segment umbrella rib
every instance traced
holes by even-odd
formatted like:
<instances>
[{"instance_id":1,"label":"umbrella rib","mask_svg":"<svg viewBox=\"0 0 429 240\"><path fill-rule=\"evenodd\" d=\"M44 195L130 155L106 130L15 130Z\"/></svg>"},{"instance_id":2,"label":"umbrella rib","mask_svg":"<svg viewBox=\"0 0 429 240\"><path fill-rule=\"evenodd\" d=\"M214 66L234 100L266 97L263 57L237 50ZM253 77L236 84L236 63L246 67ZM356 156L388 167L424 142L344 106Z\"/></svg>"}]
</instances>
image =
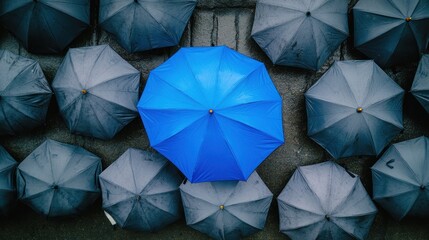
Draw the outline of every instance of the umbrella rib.
<instances>
[{"instance_id":1,"label":"umbrella rib","mask_svg":"<svg viewBox=\"0 0 429 240\"><path fill-rule=\"evenodd\" d=\"M373 133L371 132L371 128L370 128L368 119L367 119L365 114L367 112L363 112L365 113L361 116L362 117L366 124L367 131L369 132L369 135L371 139L372 144L371 144L373 152L375 153L379 153L378 152L376 148L376 142L375 144Z\"/></svg>"},{"instance_id":2,"label":"umbrella rib","mask_svg":"<svg viewBox=\"0 0 429 240\"><path fill-rule=\"evenodd\" d=\"M60 180L59 178L58 182L61 182L61 178L65 173L66 169L67 170L69 163L70 165L70 160L71 160L73 156L76 152L78 149L79 148L75 147L74 148L69 158L68 158L66 166L65 166L59 176L60 176Z\"/></svg>"},{"instance_id":3,"label":"umbrella rib","mask_svg":"<svg viewBox=\"0 0 429 240\"><path fill-rule=\"evenodd\" d=\"M346 197L332 210L332 214L333 213L337 211L341 210L341 209L348 201L350 197L356 189L357 186L359 181L358 182L358 178L355 178L355 180L353 186L350 190L346 195ZM365 195L364 194L361 200L365 198L367 196Z\"/></svg>"},{"instance_id":4,"label":"umbrella rib","mask_svg":"<svg viewBox=\"0 0 429 240\"><path fill-rule=\"evenodd\" d=\"M11 124L11 123L7 117L6 118L7 115L4 110L3 104L0 104L0 107L2 115L5 116L4 118L5 122L4 121L5 125L7 125L9 131L10 129L13 133L15 131Z\"/></svg>"},{"instance_id":5,"label":"umbrella rib","mask_svg":"<svg viewBox=\"0 0 429 240\"><path fill-rule=\"evenodd\" d=\"M419 178L416 172L414 172L414 171L409 164L402 155L400 151L394 146L396 145L392 145L394 150L395 150L400 157L399 159L404 163L413 174L413 175L415 178L416 182L420 183L419 182Z\"/></svg>"},{"instance_id":6,"label":"umbrella rib","mask_svg":"<svg viewBox=\"0 0 429 240\"><path fill-rule=\"evenodd\" d=\"M20 110L16 108L7 101L2 101L5 103L11 107L11 108L15 109L15 111L30 119L35 120L33 121L39 122L39 120L27 115L27 114L24 113ZM5 116L7 116L6 114Z\"/></svg>"},{"instance_id":7,"label":"umbrella rib","mask_svg":"<svg viewBox=\"0 0 429 240\"><path fill-rule=\"evenodd\" d=\"M303 209L295 206L284 201L280 200L283 203L289 206L290 207L294 208L301 211L307 212L312 214L317 215L321 217L321 219L315 222L307 224L308 225L305 225L293 228L288 229L285 231L295 230L310 226L311 225L324 221L325 217L321 215L310 211L308 210Z\"/></svg>"},{"instance_id":8,"label":"umbrella rib","mask_svg":"<svg viewBox=\"0 0 429 240\"><path fill-rule=\"evenodd\" d=\"M55 35L54 35L52 30L49 24L49 21L46 20L45 14L41 14L38 16L42 17L45 23L50 36L56 41L50 42L50 44L54 45L58 48L60 48L57 44L58 40ZM45 6L54 10L57 11L56 9L44 4Z\"/></svg>"},{"instance_id":9,"label":"umbrella rib","mask_svg":"<svg viewBox=\"0 0 429 240\"><path fill-rule=\"evenodd\" d=\"M47 189L30 196L20 198L20 200L25 201L31 200L40 196L41 195L42 195L50 191L51 191L53 190L49 188Z\"/></svg>"},{"instance_id":10,"label":"umbrella rib","mask_svg":"<svg viewBox=\"0 0 429 240\"><path fill-rule=\"evenodd\" d=\"M252 36L256 36L254 35L260 34L264 32L269 30L273 30L277 28L285 25L286 24L296 20L302 17L300 16L298 16L294 18L289 20L290 21L283 21L275 25L264 28L258 31L252 33ZM268 46L272 41L276 39L275 37L271 42L265 45Z\"/></svg>"},{"instance_id":11,"label":"umbrella rib","mask_svg":"<svg viewBox=\"0 0 429 240\"><path fill-rule=\"evenodd\" d=\"M176 90L177 90L177 92L185 96L202 107L204 108L204 106L198 101L185 92L184 92L177 88L176 87L165 80L157 75L155 71L154 73L152 70L151 75L155 77L169 86ZM197 82L195 75L192 71L192 69L190 69L193 75L196 82ZM190 68L190 66L188 62L188 67ZM185 60L186 62L188 61L186 60Z\"/></svg>"},{"instance_id":12,"label":"umbrella rib","mask_svg":"<svg viewBox=\"0 0 429 240\"><path fill-rule=\"evenodd\" d=\"M295 9L279 5L272 4L263 2L260 2L257 4L264 5L275 7L277 8L278 7L289 10L303 12L304 14L304 12L298 9Z\"/></svg>"},{"instance_id":13,"label":"umbrella rib","mask_svg":"<svg viewBox=\"0 0 429 240\"><path fill-rule=\"evenodd\" d=\"M374 171L385 176L386 177L393 179L397 181L403 182L413 186L420 187L418 184L414 183L411 182L406 179L398 178L381 171L377 169L373 168L372 167L372 171Z\"/></svg>"},{"instance_id":14,"label":"umbrella rib","mask_svg":"<svg viewBox=\"0 0 429 240\"><path fill-rule=\"evenodd\" d=\"M139 4L138 4L144 11L148 13L148 14L162 29L165 34L171 38L169 39L174 41L176 39L172 36L171 35L169 31L167 31L166 27L159 22L150 12L149 10L148 10L143 6Z\"/></svg>"},{"instance_id":15,"label":"umbrella rib","mask_svg":"<svg viewBox=\"0 0 429 240\"><path fill-rule=\"evenodd\" d=\"M194 196L182 190L182 194L183 193L190 196L191 197L199 200L200 201L204 202L217 207L218 209L218 206L203 199L196 196ZM215 211L204 218L201 219L195 222L191 223L188 223L186 224L193 225L197 224L203 221L212 216L218 212L218 210L215 210ZM188 209L192 209L200 211L201 210L206 210L204 209L193 208L190 206L185 206L185 204L183 204L185 210Z\"/></svg>"},{"instance_id":16,"label":"umbrella rib","mask_svg":"<svg viewBox=\"0 0 429 240\"><path fill-rule=\"evenodd\" d=\"M394 195L389 195L374 197L374 200L379 200L383 199L396 197L412 193L412 192L421 191L417 188L415 189L409 190L404 192L398 193L392 194Z\"/></svg>"},{"instance_id":17,"label":"umbrella rib","mask_svg":"<svg viewBox=\"0 0 429 240\"><path fill-rule=\"evenodd\" d=\"M0 169L0 173L3 173L17 166L19 164L16 163L14 163L4 168Z\"/></svg>"},{"instance_id":18,"label":"umbrella rib","mask_svg":"<svg viewBox=\"0 0 429 240\"><path fill-rule=\"evenodd\" d=\"M117 14L122 11L126 8L130 6L130 4L129 4L127 5L126 5L119 9L117 11L113 13L109 16L101 21L101 19L98 20L100 20L99 24L101 25L105 22L109 20ZM101 8L103 7L107 7L105 6L111 5L116 3L115 1L111 1L111 2L106 4L102 4L102 6L100 6L100 16L101 14Z\"/></svg>"},{"instance_id":19,"label":"umbrella rib","mask_svg":"<svg viewBox=\"0 0 429 240\"><path fill-rule=\"evenodd\" d=\"M304 181L311 193L315 196L318 201L317 202L319 203L319 207L324 211L325 211L324 207L322 206L322 202L320 198L314 191L310 186L310 185L306 177L302 171L301 168L299 168L297 169L300 174L302 177Z\"/></svg>"},{"instance_id":20,"label":"umbrella rib","mask_svg":"<svg viewBox=\"0 0 429 240\"><path fill-rule=\"evenodd\" d=\"M72 180L81 174L89 170L94 166L99 164L98 161L95 161L94 163L88 166L86 167L88 168L79 171L75 173L75 174L71 176L66 180L64 181L60 181L59 179L59 183L65 184Z\"/></svg>"},{"instance_id":21,"label":"umbrella rib","mask_svg":"<svg viewBox=\"0 0 429 240\"><path fill-rule=\"evenodd\" d=\"M32 60L33 62L25 67L21 69L21 71L17 74L15 76L2 91L7 91L9 87L12 83L17 78L23 73L28 70L32 67L38 63ZM16 63L18 62L18 58L14 58L13 62L9 65L9 69L7 70L11 70L11 67ZM20 85L20 87L24 86L26 85ZM33 82L29 82L26 84L31 83Z\"/></svg>"},{"instance_id":22,"label":"umbrella rib","mask_svg":"<svg viewBox=\"0 0 429 240\"><path fill-rule=\"evenodd\" d=\"M353 97L353 98L355 101L356 105L358 105L358 102L352 88L351 87L345 76L346 76L343 71L343 70L339 65L337 68L341 73L342 77L344 80L350 92Z\"/></svg>"},{"instance_id":23,"label":"umbrella rib","mask_svg":"<svg viewBox=\"0 0 429 240\"><path fill-rule=\"evenodd\" d=\"M139 74L139 72L136 72L132 73L126 74L119 76L115 77L104 81L90 87L89 86L87 90L90 90L94 88L95 87L99 87L103 85L111 82L117 80L121 80L121 78L127 78ZM115 89L114 91L123 92L132 92L134 91L119 90Z\"/></svg>"},{"instance_id":24,"label":"umbrella rib","mask_svg":"<svg viewBox=\"0 0 429 240\"><path fill-rule=\"evenodd\" d=\"M348 235L355 239L360 239L352 233L349 232L344 229L339 225L336 223L334 222L336 221L331 221L331 222L344 232Z\"/></svg>"},{"instance_id":25,"label":"umbrella rib","mask_svg":"<svg viewBox=\"0 0 429 240\"><path fill-rule=\"evenodd\" d=\"M394 50L390 55L386 61L386 64L390 63L390 62L392 59L394 55L397 50L397 48L402 37L400 37L395 45ZM403 26L403 27L402 31L400 35L403 36L403 34L407 27L409 27L411 26L407 25L409 26L402 24L398 26L404 25ZM416 41L416 45L418 45L414 35L413 33L414 40ZM412 30L410 27L411 30L412 32Z\"/></svg>"},{"instance_id":26,"label":"umbrella rib","mask_svg":"<svg viewBox=\"0 0 429 240\"><path fill-rule=\"evenodd\" d=\"M252 129L253 130L257 132L262 133L262 135L268 136L272 138L280 141L283 142L283 139L278 139L278 138L267 133L262 131L261 130L247 124L242 122L229 117L223 114L220 111L216 113L218 113L218 114L227 119L229 119L229 120L245 126Z\"/></svg>"},{"instance_id":27,"label":"umbrella rib","mask_svg":"<svg viewBox=\"0 0 429 240\"><path fill-rule=\"evenodd\" d=\"M229 90L229 92L225 94L223 98L217 105L217 106L221 106L225 100L229 98L228 97L241 85L244 84L249 77L251 75L257 71L261 69L263 70L265 66L263 63L260 63L260 65L250 72L250 73L238 80L237 81Z\"/></svg>"},{"instance_id":28,"label":"umbrella rib","mask_svg":"<svg viewBox=\"0 0 429 240\"><path fill-rule=\"evenodd\" d=\"M49 183L43 180L44 179L37 178L33 176L29 173L26 172L26 171L19 168L16 170L19 170L20 173L26 175L26 177L31 178L35 180L43 183L49 186L53 184L51 183Z\"/></svg>"},{"instance_id":29,"label":"umbrella rib","mask_svg":"<svg viewBox=\"0 0 429 240\"><path fill-rule=\"evenodd\" d=\"M171 216L175 216L173 214L167 211L166 211L163 209L159 207L154 205L146 199L146 201L145 199L146 204L150 205L155 208ZM147 213L143 210L145 213L145 214Z\"/></svg>"},{"instance_id":30,"label":"umbrella rib","mask_svg":"<svg viewBox=\"0 0 429 240\"><path fill-rule=\"evenodd\" d=\"M93 64L88 74L87 78L90 78L88 79L84 79L86 80L84 86L82 87L86 88L89 83L92 79L92 73L94 69L96 64L98 64L99 60L104 53L110 50L109 48L108 50L108 45L105 45L99 52L96 58L93 62ZM86 53L85 54L86 56ZM85 59L85 56L84 57Z\"/></svg>"},{"instance_id":31,"label":"umbrella rib","mask_svg":"<svg viewBox=\"0 0 429 240\"><path fill-rule=\"evenodd\" d=\"M149 179L148 184L146 186L145 185L141 191L137 191L140 192L140 194L142 194L150 184L157 176L158 178L158 174L162 171L167 167L169 162L167 161L159 168L159 172L157 174L153 175L151 179ZM149 196L152 194L147 194ZM134 173L133 171L133 175L134 177ZM137 189L137 184L136 187ZM144 194L146 195L146 193ZM156 195L155 193L154 195Z\"/></svg>"}]
</instances>

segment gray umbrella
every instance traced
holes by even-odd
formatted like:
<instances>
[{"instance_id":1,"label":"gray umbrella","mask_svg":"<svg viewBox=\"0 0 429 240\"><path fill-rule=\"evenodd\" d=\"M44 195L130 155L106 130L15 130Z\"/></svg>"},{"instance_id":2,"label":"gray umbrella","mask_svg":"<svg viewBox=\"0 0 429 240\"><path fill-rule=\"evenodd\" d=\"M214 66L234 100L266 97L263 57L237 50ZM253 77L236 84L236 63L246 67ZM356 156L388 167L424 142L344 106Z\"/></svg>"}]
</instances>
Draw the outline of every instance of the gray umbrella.
<instances>
[{"instance_id":1,"label":"gray umbrella","mask_svg":"<svg viewBox=\"0 0 429 240\"><path fill-rule=\"evenodd\" d=\"M333 162L329 161L327 162L306 166L298 167L278 198L280 221L280 231L288 236L292 239L335 239L341 240L348 239L366 239L377 212L377 210L367 193L358 176L346 170Z\"/></svg>"},{"instance_id":2,"label":"gray umbrella","mask_svg":"<svg viewBox=\"0 0 429 240\"><path fill-rule=\"evenodd\" d=\"M359 0L353 9L354 17L354 41L355 47L369 57L374 59L376 63L383 67L386 67L398 64L407 63L418 60L419 54L429 48L429 0L424 0Z\"/></svg>"},{"instance_id":3,"label":"gray umbrella","mask_svg":"<svg viewBox=\"0 0 429 240\"><path fill-rule=\"evenodd\" d=\"M402 108L404 91L381 69L372 61L345 61L335 62L331 68L305 93L308 121L308 136L328 151L335 159L357 155L378 155L395 135L403 129Z\"/></svg>"},{"instance_id":4,"label":"gray umbrella","mask_svg":"<svg viewBox=\"0 0 429 240\"><path fill-rule=\"evenodd\" d=\"M100 0L100 7L99 22L101 27L114 35L122 47L123 47L129 52L134 52L169 46L173 46L178 44L189 19L197 3L197 0L159 0L155 1L151 0Z\"/></svg>"},{"instance_id":5,"label":"gray umbrella","mask_svg":"<svg viewBox=\"0 0 429 240\"><path fill-rule=\"evenodd\" d=\"M69 129L73 133L104 139L111 139L126 125L134 119L137 115L136 105L138 100L140 72L124 60L107 45L101 45L99 46L87 47L70 49L64 59L58 70L52 85L62 115Z\"/></svg>"},{"instance_id":6,"label":"gray umbrella","mask_svg":"<svg viewBox=\"0 0 429 240\"><path fill-rule=\"evenodd\" d=\"M34 60L28 59L12 53L6 50L0 50L0 135L7 134L12 135L25 132L39 126L44 123L52 94L51 90L38 63Z\"/></svg>"},{"instance_id":7,"label":"gray umbrella","mask_svg":"<svg viewBox=\"0 0 429 240\"><path fill-rule=\"evenodd\" d=\"M246 181L227 181L196 183L184 182L180 187L185 214L187 224L193 228L210 236L215 239L238 239L262 230L264 226L273 195L255 171Z\"/></svg>"},{"instance_id":8,"label":"gray umbrella","mask_svg":"<svg viewBox=\"0 0 429 240\"><path fill-rule=\"evenodd\" d=\"M316 70L320 68L328 58L348 36L348 24L347 17L348 1L340 0L304 0L300 1L280 0L258 0L256 7L255 18L252 31L252 37L269 57L274 64L284 65Z\"/></svg>"},{"instance_id":9,"label":"gray umbrella","mask_svg":"<svg viewBox=\"0 0 429 240\"><path fill-rule=\"evenodd\" d=\"M151 153L136 149L130 148L112 164L100 174L100 183L102 191L103 203L103 208L115 221L121 228L140 231L156 231L179 219L182 214L179 187L182 180L177 171L169 162L168 160L159 154Z\"/></svg>"},{"instance_id":10,"label":"gray umbrella","mask_svg":"<svg viewBox=\"0 0 429 240\"><path fill-rule=\"evenodd\" d=\"M416 98L428 113L429 113L429 54L425 54L422 58L420 62L415 76L414 81L411 88L411 92Z\"/></svg>"},{"instance_id":11,"label":"gray umbrella","mask_svg":"<svg viewBox=\"0 0 429 240\"><path fill-rule=\"evenodd\" d=\"M39 213L49 217L72 215L79 214L92 204L98 198L100 191L98 181L98 176L101 171L101 159L93 154L80 147L62 143L52 140L47 140L37 148L26 158L19 165L17 171L17 180L18 198Z\"/></svg>"},{"instance_id":12,"label":"gray umbrella","mask_svg":"<svg viewBox=\"0 0 429 240\"><path fill-rule=\"evenodd\" d=\"M406 216L429 217L429 140L426 136L413 139L398 143L392 145L374 165L371 169L373 180L373 194L374 200L390 213L396 220L400 220Z\"/></svg>"},{"instance_id":13,"label":"gray umbrella","mask_svg":"<svg viewBox=\"0 0 429 240\"><path fill-rule=\"evenodd\" d=\"M14 204L16 199L15 175L15 171L17 163L1 145L0 147L0 215L7 215L10 211Z\"/></svg>"},{"instance_id":14,"label":"gray umbrella","mask_svg":"<svg viewBox=\"0 0 429 240\"><path fill-rule=\"evenodd\" d=\"M16 36L27 50L34 53L56 53L60 52L66 47L82 32L89 26L90 16L90 0L18 0L0 0L0 21L2 25Z\"/></svg>"}]
</instances>

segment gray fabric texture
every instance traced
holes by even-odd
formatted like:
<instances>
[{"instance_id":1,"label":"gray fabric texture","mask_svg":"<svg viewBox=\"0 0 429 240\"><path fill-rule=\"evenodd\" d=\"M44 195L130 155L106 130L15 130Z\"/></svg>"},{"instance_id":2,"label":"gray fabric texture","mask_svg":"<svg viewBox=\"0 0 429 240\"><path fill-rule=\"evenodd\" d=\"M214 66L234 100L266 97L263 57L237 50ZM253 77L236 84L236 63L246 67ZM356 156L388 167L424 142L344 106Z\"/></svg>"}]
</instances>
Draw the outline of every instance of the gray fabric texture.
<instances>
[{"instance_id":1,"label":"gray fabric texture","mask_svg":"<svg viewBox=\"0 0 429 240\"><path fill-rule=\"evenodd\" d=\"M99 46L87 47L70 49L59 68L52 84L56 97L60 111L68 127L72 133L104 139L111 139L125 126L137 116L137 104L139 91L140 77L140 72L123 59L107 45L101 45Z\"/></svg>"},{"instance_id":2,"label":"gray fabric texture","mask_svg":"<svg viewBox=\"0 0 429 240\"><path fill-rule=\"evenodd\" d=\"M18 164L2 146L0 146L0 216L8 215L11 211L16 201L16 196L15 175L16 167Z\"/></svg>"},{"instance_id":3,"label":"gray fabric texture","mask_svg":"<svg viewBox=\"0 0 429 240\"><path fill-rule=\"evenodd\" d=\"M129 52L136 52L158 48L177 45L197 3L197 0L100 0L100 4L99 25L105 30L113 34L121 46Z\"/></svg>"},{"instance_id":4,"label":"gray fabric texture","mask_svg":"<svg viewBox=\"0 0 429 240\"><path fill-rule=\"evenodd\" d=\"M5 50L0 50L0 135L13 135L26 132L45 123L45 120L52 94L50 87L39 65L36 61L22 57Z\"/></svg>"},{"instance_id":5,"label":"gray fabric texture","mask_svg":"<svg viewBox=\"0 0 429 240\"><path fill-rule=\"evenodd\" d=\"M402 113L404 90L398 85L371 60L363 61L358 60L354 61L337 61L305 94L308 123L308 136L320 145L336 159L344 157L360 155L378 155L385 147L403 128L403 120Z\"/></svg>"},{"instance_id":6,"label":"gray fabric texture","mask_svg":"<svg viewBox=\"0 0 429 240\"><path fill-rule=\"evenodd\" d=\"M411 92L414 96L420 103L429 114L429 54L425 54L427 55L423 55L421 59L411 88Z\"/></svg>"},{"instance_id":7,"label":"gray fabric texture","mask_svg":"<svg viewBox=\"0 0 429 240\"><path fill-rule=\"evenodd\" d=\"M175 168L171 165L167 159L157 153L150 153L142 150L130 148L105 170L101 173L99 178L102 191L103 205L103 209L112 216L118 225L122 228L137 231L157 231L174 222L182 216L182 209L179 189L182 179Z\"/></svg>"},{"instance_id":8,"label":"gray fabric texture","mask_svg":"<svg viewBox=\"0 0 429 240\"><path fill-rule=\"evenodd\" d=\"M17 181L18 199L25 203L38 213L50 217L55 217L80 214L96 200L100 194L100 190L98 180L98 176L101 172L101 159L93 154L78 146L61 143L53 140L48 139L38 147L18 165L17 174Z\"/></svg>"},{"instance_id":9,"label":"gray fabric texture","mask_svg":"<svg viewBox=\"0 0 429 240\"><path fill-rule=\"evenodd\" d=\"M307 166L298 167L285 187L278 197L279 212L280 218L280 231L288 236L292 239L331 239L335 240L354 239L363 239L367 238L370 228L376 216L377 210L362 184L358 176L347 171L337 164L331 161L328 161L323 163Z\"/></svg>"},{"instance_id":10,"label":"gray fabric texture","mask_svg":"<svg viewBox=\"0 0 429 240\"><path fill-rule=\"evenodd\" d=\"M183 182L180 188L187 225L215 239L238 239L249 235L263 229L271 202L273 195L255 171L246 181L224 181L199 183Z\"/></svg>"},{"instance_id":11,"label":"gray fabric texture","mask_svg":"<svg viewBox=\"0 0 429 240\"><path fill-rule=\"evenodd\" d=\"M339 0L296 0L292 1L288 0L258 0L256 7L255 18L251 35L261 48L269 57L274 64L298 67L307 69L318 70L339 46L348 36L347 1Z\"/></svg>"},{"instance_id":12,"label":"gray fabric texture","mask_svg":"<svg viewBox=\"0 0 429 240\"><path fill-rule=\"evenodd\" d=\"M429 48L429 0L376 0L359 0L353 9L354 21L354 41L355 47L369 57L375 60L376 63L382 67L387 67L417 61L421 52L423 52Z\"/></svg>"},{"instance_id":13,"label":"gray fabric texture","mask_svg":"<svg viewBox=\"0 0 429 240\"><path fill-rule=\"evenodd\" d=\"M426 137L421 137L398 143L392 145L374 165L371 169L373 180L373 199L377 202L397 220L400 220L407 216L422 217L429 217L429 139Z\"/></svg>"}]
</instances>

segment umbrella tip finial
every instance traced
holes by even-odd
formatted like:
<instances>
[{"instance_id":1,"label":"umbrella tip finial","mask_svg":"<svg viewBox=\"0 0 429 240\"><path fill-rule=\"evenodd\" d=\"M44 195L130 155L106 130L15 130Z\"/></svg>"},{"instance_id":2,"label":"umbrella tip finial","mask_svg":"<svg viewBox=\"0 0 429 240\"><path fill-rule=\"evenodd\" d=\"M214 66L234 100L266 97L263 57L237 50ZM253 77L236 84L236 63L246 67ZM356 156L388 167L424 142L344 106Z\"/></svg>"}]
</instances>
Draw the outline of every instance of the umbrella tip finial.
<instances>
[{"instance_id":1,"label":"umbrella tip finial","mask_svg":"<svg viewBox=\"0 0 429 240\"><path fill-rule=\"evenodd\" d=\"M329 215L325 215L325 219L328 221L330 221L330 216Z\"/></svg>"},{"instance_id":2,"label":"umbrella tip finial","mask_svg":"<svg viewBox=\"0 0 429 240\"><path fill-rule=\"evenodd\" d=\"M224 210L224 205L220 205L219 208L220 210Z\"/></svg>"},{"instance_id":3,"label":"umbrella tip finial","mask_svg":"<svg viewBox=\"0 0 429 240\"><path fill-rule=\"evenodd\" d=\"M355 110L359 113L363 112L363 108L361 107L359 107Z\"/></svg>"},{"instance_id":4,"label":"umbrella tip finial","mask_svg":"<svg viewBox=\"0 0 429 240\"><path fill-rule=\"evenodd\" d=\"M311 12L309 11L307 11L306 14L307 17L311 16Z\"/></svg>"},{"instance_id":5,"label":"umbrella tip finial","mask_svg":"<svg viewBox=\"0 0 429 240\"><path fill-rule=\"evenodd\" d=\"M214 112L213 108L212 110L211 108L209 111L209 114L213 114Z\"/></svg>"},{"instance_id":6,"label":"umbrella tip finial","mask_svg":"<svg viewBox=\"0 0 429 240\"><path fill-rule=\"evenodd\" d=\"M53 184L52 189L57 190L59 188L58 185L54 185Z\"/></svg>"},{"instance_id":7,"label":"umbrella tip finial","mask_svg":"<svg viewBox=\"0 0 429 240\"><path fill-rule=\"evenodd\" d=\"M410 22L412 19L412 17L408 17L405 19L406 22Z\"/></svg>"},{"instance_id":8,"label":"umbrella tip finial","mask_svg":"<svg viewBox=\"0 0 429 240\"><path fill-rule=\"evenodd\" d=\"M82 89L81 92L83 95L87 94L87 90L86 89Z\"/></svg>"},{"instance_id":9,"label":"umbrella tip finial","mask_svg":"<svg viewBox=\"0 0 429 240\"><path fill-rule=\"evenodd\" d=\"M420 188L421 190L425 190L426 188L426 186L425 185L421 185Z\"/></svg>"}]
</instances>

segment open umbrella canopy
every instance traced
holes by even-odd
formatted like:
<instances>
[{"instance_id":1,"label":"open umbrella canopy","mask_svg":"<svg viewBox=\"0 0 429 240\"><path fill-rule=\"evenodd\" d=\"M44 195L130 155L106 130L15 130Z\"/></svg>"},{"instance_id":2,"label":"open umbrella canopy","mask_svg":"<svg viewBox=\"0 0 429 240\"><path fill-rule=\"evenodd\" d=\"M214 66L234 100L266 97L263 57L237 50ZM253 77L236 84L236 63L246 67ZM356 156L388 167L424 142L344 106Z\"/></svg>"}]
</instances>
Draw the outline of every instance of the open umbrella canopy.
<instances>
[{"instance_id":1,"label":"open umbrella canopy","mask_svg":"<svg viewBox=\"0 0 429 240\"><path fill-rule=\"evenodd\" d=\"M182 214L179 187L182 179L175 168L170 163L170 162L159 154L151 153L141 150L130 148L105 170L100 175L100 183L102 191L103 203L103 208L115 221L121 228L140 231L156 231L179 219Z\"/></svg>"},{"instance_id":2,"label":"open umbrella canopy","mask_svg":"<svg viewBox=\"0 0 429 240\"><path fill-rule=\"evenodd\" d=\"M182 48L166 62L151 72L146 87L138 104L138 108L150 141L151 146L173 162L191 182L198 182L224 180L245 180L270 153L284 142L281 111L282 101L268 74L264 64L240 54L226 47L204 47L200 48Z\"/></svg>"},{"instance_id":3,"label":"open umbrella canopy","mask_svg":"<svg viewBox=\"0 0 429 240\"><path fill-rule=\"evenodd\" d=\"M120 45L129 52L135 52L164 47L173 46L178 44L190 17L197 3L197 0L159 0L155 1L151 0L100 0L100 6L99 23L101 27L115 36Z\"/></svg>"},{"instance_id":4,"label":"open umbrella canopy","mask_svg":"<svg viewBox=\"0 0 429 240\"><path fill-rule=\"evenodd\" d=\"M354 19L354 41L355 47L369 57L375 60L377 64L383 67L387 67L399 64L407 63L418 60L419 54L429 48L429 1L425 0L410 0L406 1L400 0L360 0L353 9Z\"/></svg>"},{"instance_id":5,"label":"open umbrella canopy","mask_svg":"<svg viewBox=\"0 0 429 240\"><path fill-rule=\"evenodd\" d=\"M373 180L373 198L397 220L400 220L406 216L429 217L429 139L426 137L421 137L398 143L392 145L374 165L371 169Z\"/></svg>"},{"instance_id":6,"label":"open umbrella canopy","mask_svg":"<svg viewBox=\"0 0 429 240\"><path fill-rule=\"evenodd\" d=\"M62 115L66 122L68 128L73 133L104 139L111 139L125 126L130 122L138 115L136 107L139 91L140 72L124 60L114 51L107 45L101 45L99 46L87 47L70 49L64 59L58 70L52 85Z\"/></svg>"},{"instance_id":7,"label":"open umbrella canopy","mask_svg":"<svg viewBox=\"0 0 429 240\"><path fill-rule=\"evenodd\" d=\"M376 208L357 175L349 172L342 167L331 161L323 163L298 167L281 193L278 198L280 221L280 231L288 236L292 239L331 239L335 240L354 239L365 239L368 235L369 231L377 212Z\"/></svg>"},{"instance_id":8,"label":"open umbrella canopy","mask_svg":"<svg viewBox=\"0 0 429 240\"><path fill-rule=\"evenodd\" d=\"M0 3L0 21L2 25L14 35L29 52L38 53L57 53L62 51L82 32L89 27L90 15L90 0L18 0L2 0Z\"/></svg>"},{"instance_id":9,"label":"open umbrella canopy","mask_svg":"<svg viewBox=\"0 0 429 240\"><path fill-rule=\"evenodd\" d=\"M43 124L44 123L52 94L50 87L39 65L36 61L22 57L5 50L0 50L0 135L8 134L12 135L25 132Z\"/></svg>"},{"instance_id":10,"label":"open umbrella canopy","mask_svg":"<svg viewBox=\"0 0 429 240\"><path fill-rule=\"evenodd\" d=\"M308 69L317 70L324 64L327 59L339 46L348 37L348 23L347 18L348 2L343 0L304 0L300 1L280 0L257 0L255 18L252 31L252 37L269 57L274 64L298 67Z\"/></svg>"},{"instance_id":11,"label":"open umbrella canopy","mask_svg":"<svg viewBox=\"0 0 429 240\"><path fill-rule=\"evenodd\" d=\"M264 226L273 195L255 171L246 182L242 181L227 181L200 183L194 184L184 182L180 187L183 205L187 224L193 228L208 235L212 238L217 239L238 239L262 230Z\"/></svg>"},{"instance_id":12,"label":"open umbrella canopy","mask_svg":"<svg viewBox=\"0 0 429 240\"><path fill-rule=\"evenodd\" d=\"M395 135L399 133L403 128L402 107L404 91L381 69L372 61L344 61L336 62L305 94L308 122L308 136L324 148L336 159L343 157L359 155L378 155Z\"/></svg>"},{"instance_id":13,"label":"open umbrella canopy","mask_svg":"<svg viewBox=\"0 0 429 240\"><path fill-rule=\"evenodd\" d=\"M417 71L411 88L411 92L414 96L420 103L429 114L429 54L425 54L422 58L417 69Z\"/></svg>"},{"instance_id":14,"label":"open umbrella canopy","mask_svg":"<svg viewBox=\"0 0 429 240\"><path fill-rule=\"evenodd\" d=\"M98 176L101 171L101 159L93 154L80 147L62 143L52 140L47 140L33 151L32 153L19 164L17 171L17 180L18 198L39 213L49 217L53 217L80 214L98 198L100 192L98 180Z\"/></svg>"},{"instance_id":15,"label":"open umbrella canopy","mask_svg":"<svg viewBox=\"0 0 429 240\"><path fill-rule=\"evenodd\" d=\"M8 214L13 206L15 202L16 198L15 173L17 163L1 145L0 148L0 216Z\"/></svg>"}]
</instances>

